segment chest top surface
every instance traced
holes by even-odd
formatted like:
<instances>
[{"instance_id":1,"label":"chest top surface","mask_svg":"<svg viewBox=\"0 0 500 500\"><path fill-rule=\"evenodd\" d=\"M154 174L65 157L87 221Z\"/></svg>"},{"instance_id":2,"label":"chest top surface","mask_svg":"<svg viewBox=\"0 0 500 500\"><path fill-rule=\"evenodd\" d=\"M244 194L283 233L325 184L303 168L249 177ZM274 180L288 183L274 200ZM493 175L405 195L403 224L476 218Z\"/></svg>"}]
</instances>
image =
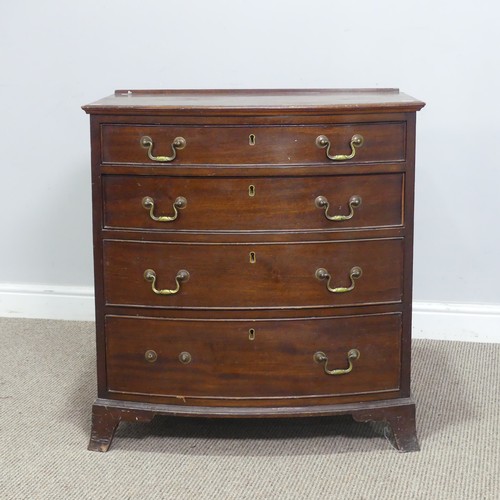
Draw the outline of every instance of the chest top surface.
<instances>
[{"instance_id":1,"label":"chest top surface","mask_svg":"<svg viewBox=\"0 0 500 500\"><path fill-rule=\"evenodd\" d=\"M409 112L416 111L424 107L424 103L395 89L305 89L215 90L116 90L114 94L82 107L88 114L167 114L171 112L190 114L222 114L231 113L252 114L256 112L267 114L279 113L285 110L297 113L326 113L335 114L346 113Z\"/></svg>"}]
</instances>

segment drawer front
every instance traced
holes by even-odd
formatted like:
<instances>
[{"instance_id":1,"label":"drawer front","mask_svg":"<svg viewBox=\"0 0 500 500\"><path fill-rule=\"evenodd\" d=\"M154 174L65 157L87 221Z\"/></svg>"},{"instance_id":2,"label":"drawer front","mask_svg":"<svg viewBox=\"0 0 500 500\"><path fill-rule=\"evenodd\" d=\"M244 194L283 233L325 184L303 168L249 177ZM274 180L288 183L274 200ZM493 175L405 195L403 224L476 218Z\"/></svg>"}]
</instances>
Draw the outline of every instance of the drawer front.
<instances>
[{"instance_id":1,"label":"drawer front","mask_svg":"<svg viewBox=\"0 0 500 500\"><path fill-rule=\"evenodd\" d=\"M394 314L302 320L246 321L210 321L141 319L115 316L106 318L106 353L108 390L112 392L170 396L177 398L181 404L189 403L189 398L205 397L220 398L282 398L302 396L328 396L393 391L399 389L400 369L401 314ZM352 369L349 373L329 374L324 370L349 370L348 353L357 349L359 356L354 352L350 361Z\"/></svg>"},{"instance_id":2,"label":"drawer front","mask_svg":"<svg viewBox=\"0 0 500 500\"><path fill-rule=\"evenodd\" d=\"M311 229L316 230L397 226L402 224L402 204L403 174L378 174L378 175L264 178L189 178L154 176L132 176L104 175L104 225L108 228L141 229L162 231L179 230L241 231Z\"/></svg>"},{"instance_id":3,"label":"drawer front","mask_svg":"<svg viewBox=\"0 0 500 500\"><path fill-rule=\"evenodd\" d=\"M380 162L393 162L405 160L406 155L405 146L406 122L383 122L340 125L328 125L255 127L243 126L238 127L155 125L120 125L106 124L101 127L102 163L169 165L178 164L298 164ZM355 154L351 159L333 161L327 158L327 147L318 147L317 142L318 136L325 136L330 143L329 156L343 155L348 157L352 152L351 143L354 135L362 135L363 145L354 148ZM181 137L186 145L179 147L173 146L175 139ZM161 161L153 159L161 156L174 159Z\"/></svg>"},{"instance_id":4,"label":"drawer front","mask_svg":"<svg viewBox=\"0 0 500 500\"><path fill-rule=\"evenodd\" d=\"M401 302L402 296L403 258L403 239L398 239L276 244L246 244L160 243L105 240L104 245L104 280L106 301L110 305L132 305L165 308L215 308L222 309L324 307ZM358 268L362 269L362 276L358 276Z\"/></svg>"}]
</instances>

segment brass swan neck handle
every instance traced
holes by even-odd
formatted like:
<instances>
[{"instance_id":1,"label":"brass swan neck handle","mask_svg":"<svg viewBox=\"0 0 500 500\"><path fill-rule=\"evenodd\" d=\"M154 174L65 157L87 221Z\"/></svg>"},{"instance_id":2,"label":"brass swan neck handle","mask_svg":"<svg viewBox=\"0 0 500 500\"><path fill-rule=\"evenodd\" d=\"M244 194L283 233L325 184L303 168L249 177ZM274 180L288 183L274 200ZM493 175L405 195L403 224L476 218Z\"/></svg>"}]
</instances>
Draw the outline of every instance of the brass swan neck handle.
<instances>
[{"instance_id":1,"label":"brass swan neck handle","mask_svg":"<svg viewBox=\"0 0 500 500\"><path fill-rule=\"evenodd\" d=\"M351 139L350 143L351 153L347 155L343 154L331 155L330 153L331 143L329 139L325 135L321 135L316 138L316 146L319 148L326 148L326 154L327 158L333 161L344 161L349 160L355 157L356 153L356 148L362 147L364 142L364 137L360 134L354 134Z\"/></svg>"},{"instance_id":2,"label":"brass swan neck handle","mask_svg":"<svg viewBox=\"0 0 500 500\"><path fill-rule=\"evenodd\" d=\"M362 270L360 266L355 266L350 269L349 276L351 283L350 287L332 287L330 284L332 277L326 269L322 268L318 268L315 273L315 277L319 280L327 280L327 290L332 293L344 293L352 291L355 287L355 280L358 280L362 275Z\"/></svg>"},{"instance_id":3,"label":"brass swan neck handle","mask_svg":"<svg viewBox=\"0 0 500 500\"><path fill-rule=\"evenodd\" d=\"M146 269L143 275L145 280L151 283L151 287L153 292L158 295L173 295L179 292L181 287L181 283L184 283L188 281L190 276L189 272L186 270L179 270L177 273L175 278L176 286L174 289L156 289L156 282L157 276L155 271L151 269Z\"/></svg>"},{"instance_id":4,"label":"brass swan neck handle","mask_svg":"<svg viewBox=\"0 0 500 500\"><path fill-rule=\"evenodd\" d=\"M324 352L320 351L316 352L313 357L314 361L319 364L324 363L324 371L327 375L331 375L335 376L342 375L350 373L353 369L353 361L358 360L360 356L360 351L357 349L350 349L347 354L348 368L344 369L331 369L331 370L327 368L328 361L328 357Z\"/></svg>"},{"instance_id":5,"label":"brass swan neck handle","mask_svg":"<svg viewBox=\"0 0 500 500\"><path fill-rule=\"evenodd\" d=\"M177 151L185 148L187 143L183 137L176 137L171 144L172 152L172 156L153 156L153 150L154 144L152 138L149 136L144 136L140 138L140 143L142 147L148 149L147 153L150 160L158 162L170 162L174 160L177 155Z\"/></svg>"},{"instance_id":6,"label":"brass swan neck handle","mask_svg":"<svg viewBox=\"0 0 500 500\"><path fill-rule=\"evenodd\" d=\"M170 222L176 220L178 217L178 210L184 209L187 205L187 200L182 196L177 197L172 205L174 213L172 216L157 216L154 214L155 204L154 200L151 196L147 196L142 199L142 204L143 208L149 211L149 215L152 220L159 222Z\"/></svg>"},{"instance_id":7,"label":"brass swan neck handle","mask_svg":"<svg viewBox=\"0 0 500 500\"><path fill-rule=\"evenodd\" d=\"M328 212L330 205L327 198L323 196L318 196L315 200L315 206L320 209L324 209L324 214L327 219L331 221L341 221L350 220L354 215L354 210L359 207L362 203L362 199L359 195L354 195L350 197L348 204L350 211L348 215L329 215Z\"/></svg>"}]
</instances>

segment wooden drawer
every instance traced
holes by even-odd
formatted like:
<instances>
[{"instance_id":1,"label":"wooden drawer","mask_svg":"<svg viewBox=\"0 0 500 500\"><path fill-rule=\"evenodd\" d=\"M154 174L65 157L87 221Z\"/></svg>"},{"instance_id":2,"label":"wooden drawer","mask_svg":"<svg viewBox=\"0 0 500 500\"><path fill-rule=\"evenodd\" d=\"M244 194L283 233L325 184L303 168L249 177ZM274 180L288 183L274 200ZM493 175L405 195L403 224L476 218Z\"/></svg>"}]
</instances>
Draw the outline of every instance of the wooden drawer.
<instances>
[{"instance_id":1,"label":"wooden drawer","mask_svg":"<svg viewBox=\"0 0 500 500\"><path fill-rule=\"evenodd\" d=\"M108 305L132 305L162 308L215 308L222 309L323 307L401 302L402 296L403 261L403 239L392 239L302 243L250 244L160 243L104 240L104 276L105 296ZM152 269L156 276L156 290L177 289L175 279L181 269L189 271L189 281L180 281L177 294L159 295L152 291L153 284L144 277L147 269ZM331 276L330 288L355 286L353 290L343 293L332 292L327 289L327 279L319 279L323 273L317 271L323 267ZM350 273L355 273L356 266L362 268L362 276L355 280L350 278Z\"/></svg>"},{"instance_id":2,"label":"wooden drawer","mask_svg":"<svg viewBox=\"0 0 500 500\"><path fill-rule=\"evenodd\" d=\"M294 164L385 162L403 161L406 157L405 122L373 123L297 126L210 126L144 125L127 125L107 124L101 125L101 153L102 163L171 165L178 164ZM350 143L355 134L363 136L363 146L356 148L355 157L344 161L331 161L326 157L326 148L317 147L316 139L323 134L330 142L330 156L352 154ZM167 163L152 160L148 155L149 148L141 141L145 137L150 137L152 144L150 153L153 157L164 156L173 156L173 143L175 138L182 137L185 141L185 148L176 150L176 159Z\"/></svg>"},{"instance_id":3,"label":"wooden drawer","mask_svg":"<svg viewBox=\"0 0 500 500\"><path fill-rule=\"evenodd\" d=\"M105 228L141 229L162 231L175 230L214 230L238 231L312 229L316 230L397 226L402 224L402 206L403 174L380 174L376 175L301 177L244 178L211 178L104 175L104 224ZM329 202L328 213L317 198L323 196ZM186 205L176 211L174 205L182 196ZM328 220L325 213L331 217L352 216L346 220ZM160 221L152 219L162 217ZM362 200L358 206L357 199Z\"/></svg>"},{"instance_id":4,"label":"wooden drawer","mask_svg":"<svg viewBox=\"0 0 500 500\"><path fill-rule=\"evenodd\" d=\"M282 398L302 396L328 396L393 391L398 391L400 376L400 354L401 314L389 314L319 319L277 320L273 321L259 320L163 320L111 316L106 317L106 358L108 391L115 392L178 397L179 404L189 403L189 398L205 397L220 398ZM359 359L352 359L352 372L331 376L325 372L325 363L328 370L349 368L348 352L354 349L359 350ZM318 360L317 352L326 354L327 362Z\"/></svg>"}]
</instances>

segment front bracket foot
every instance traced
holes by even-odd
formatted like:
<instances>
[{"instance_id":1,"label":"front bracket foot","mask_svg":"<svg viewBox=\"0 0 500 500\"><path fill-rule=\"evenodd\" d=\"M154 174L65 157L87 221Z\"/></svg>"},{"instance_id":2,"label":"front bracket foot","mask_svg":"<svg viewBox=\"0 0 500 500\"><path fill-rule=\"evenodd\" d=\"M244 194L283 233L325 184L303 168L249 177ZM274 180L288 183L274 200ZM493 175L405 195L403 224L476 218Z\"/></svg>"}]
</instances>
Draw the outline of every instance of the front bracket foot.
<instances>
[{"instance_id":1,"label":"front bracket foot","mask_svg":"<svg viewBox=\"0 0 500 500\"><path fill-rule=\"evenodd\" d=\"M387 436L398 451L403 452L408 452L419 451L420 449L416 431L415 408L414 404L367 410L361 410L352 414L355 420L359 422L376 421L384 421L391 437Z\"/></svg>"}]
</instances>

